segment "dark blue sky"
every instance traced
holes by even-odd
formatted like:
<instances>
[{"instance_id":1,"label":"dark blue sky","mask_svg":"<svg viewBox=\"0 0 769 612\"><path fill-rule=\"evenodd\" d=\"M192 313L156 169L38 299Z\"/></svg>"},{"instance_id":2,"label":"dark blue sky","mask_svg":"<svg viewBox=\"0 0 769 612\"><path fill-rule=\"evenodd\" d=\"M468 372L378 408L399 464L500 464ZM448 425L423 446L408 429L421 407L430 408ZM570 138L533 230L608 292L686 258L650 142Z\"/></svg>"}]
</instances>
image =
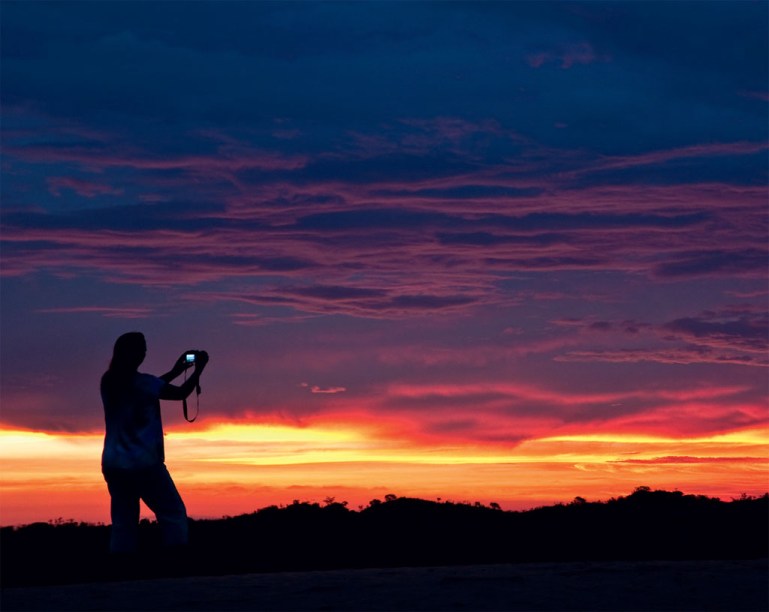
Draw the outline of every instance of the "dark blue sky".
<instances>
[{"instance_id":1,"label":"dark blue sky","mask_svg":"<svg viewBox=\"0 0 769 612\"><path fill-rule=\"evenodd\" d=\"M767 274L768 6L767 2L365 2L4 2L2 6L2 423L44 429L96 430L102 425L96 386L117 334L140 328L150 340L147 370L159 372L188 346L208 348L212 355L207 397L210 419L257 417L293 420L316 414L404 414L422 435L516 442L558 428L684 433L729 431L766 422Z\"/></svg>"}]
</instances>

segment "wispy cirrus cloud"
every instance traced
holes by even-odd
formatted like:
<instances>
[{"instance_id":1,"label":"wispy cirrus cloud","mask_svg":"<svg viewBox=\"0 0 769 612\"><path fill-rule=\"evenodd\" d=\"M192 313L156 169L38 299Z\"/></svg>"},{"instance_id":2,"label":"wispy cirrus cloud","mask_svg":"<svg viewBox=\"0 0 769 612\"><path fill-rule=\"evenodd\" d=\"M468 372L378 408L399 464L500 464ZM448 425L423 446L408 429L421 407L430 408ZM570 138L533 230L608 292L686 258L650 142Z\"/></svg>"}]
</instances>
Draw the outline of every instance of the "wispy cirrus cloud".
<instances>
[{"instance_id":1,"label":"wispy cirrus cloud","mask_svg":"<svg viewBox=\"0 0 769 612\"><path fill-rule=\"evenodd\" d=\"M742 141L740 142L710 143L642 153L634 155L622 156L608 156L584 168L580 172L593 172L650 165L659 165L673 161L680 160L703 158L753 155L766 152L769 147L769 142Z\"/></svg>"},{"instance_id":2,"label":"wispy cirrus cloud","mask_svg":"<svg viewBox=\"0 0 769 612\"><path fill-rule=\"evenodd\" d=\"M550 270L620 270L664 279L732 275L758 277L765 268L765 249L759 232L739 227L753 203L740 194L745 204L730 209L672 208L669 195L650 209L646 201L634 201L633 190L612 189L613 211L600 200L586 201L583 209L558 212L533 212L539 206L560 200L546 192L527 195L515 211L498 212L506 194L494 195L496 213L473 210L479 185L467 193L465 185L440 189L458 189L449 209L440 212L415 206L408 195L404 203L390 197L388 207L355 206L348 185L319 199L303 197L285 205L286 197L272 205L185 203L152 203L58 213L9 209L3 213L4 273L19 276L47 269L56 270L72 267L108 276L112 281L183 285L196 284L226 277L255 278L278 275L306 279L282 290L283 303L316 312L334 312L341 303L358 307L360 312L401 313L433 306L442 309L499 301L498 279L517 272L542 272ZM714 239L734 247L703 250L698 245ZM401 290L403 269L410 271L412 289ZM317 283L312 278L319 273L333 282ZM439 192L429 195L436 204L441 200ZM623 196L630 200L624 207L617 205Z\"/></svg>"},{"instance_id":3,"label":"wispy cirrus cloud","mask_svg":"<svg viewBox=\"0 0 769 612\"><path fill-rule=\"evenodd\" d=\"M57 196L61 195L62 191L66 189L72 190L77 194L89 198L105 195L121 195L125 192L121 189L97 182L63 176L61 177L49 177L47 180L49 190L53 196Z\"/></svg>"},{"instance_id":4,"label":"wispy cirrus cloud","mask_svg":"<svg viewBox=\"0 0 769 612\"><path fill-rule=\"evenodd\" d=\"M707 312L695 317L687 317L674 320L664 325L664 330L669 332L672 336L705 345L714 348L738 349L742 351L755 353L761 355L766 355L769 350L769 314L763 312L742 313L735 317L734 311L728 312Z\"/></svg>"},{"instance_id":5,"label":"wispy cirrus cloud","mask_svg":"<svg viewBox=\"0 0 769 612\"><path fill-rule=\"evenodd\" d=\"M38 144L19 147L9 146L7 153L11 156L29 163L48 163L72 164L92 173L99 173L111 168L128 168L147 171L168 171L179 170L208 175L226 172L233 173L250 169L273 170L289 170L301 168L306 165L307 159L301 156L289 156L273 151L260 150L250 147L223 146L208 154L179 153L162 156L141 149L99 146L74 144L68 146Z\"/></svg>"},{"instance_id":6,"label":"wispy cirrus cloud","mask_svg":"<svg viewBox=\"0 0 769 612\"><path fill-rule=\"evenodd\" d=\"M152 308L139 306L140 307L120 306L75 306L73 307L64 307L46 308L38 309L36 312L52 314L100 314L105 317L123 319L142 319L156 314Z\"/></svg>"},{"instance_id":7,"label":"wispy cirrus cloud","mask_svg":"<svg viewBox=\"0 0 769 612\"><path fill-rule=\"evenodd\" d=\"M608 62L612 60L609 55L597 53L593 47L589 42L582 42L561 46L557 49L540 51L528 54L526 59L529 65L533 68L538 69L549 64L554 64L565 70L569 69L577 65L587 65L599 62Z\"/></svg>"},{"instance_id":8,"label":"wispy cirrus cloud","mask_svg":"<svg viewBox=\"0 0 769 612\"><path fill-rule=\"evenodd\" d=\"M422 440L433 439L451 440L470 444L488 442L518 444L525 440L561 434L575 435L581 432L613 432L682 435L682 424L689 421L693 429L701 433L713 433L767 424L767 416L759 404L749 399L750 388L724 386L654 389L639 389L617 392L576 393L572 391L547 389L520 382L503 383L490 381L486 383L456 384L400 384L389 386L380 405L388 413L407 417L413 428L409 434Z\"/></svg>"},{"instance_id":9,"label":"wispy cirrus cloud","mask_svg":"<svg viewBox=\"0 0 769 612\"><path fill-rule=\"evenodd\" d=\"M623 346L599 349L582 348L568 351L555 358L561 361L601 361L617 363L657 362L671 364L728 364L763 367L769 366L769 323L765 312L759 305L744 305L716 311L707 311L694 316L680 318L659 325L629 320L619 322L572 319L558 322L585 332L622 333L625 338Z\"/></svg>"},{"instance_id":10,"label":"wispy cirrus cloud","mask_svg":"<svg viewBox=\"0 0 769 612\"><path fill-rule=\"evenodd\" d=\"M623 363L636 363L651 362L665 364L695 365L700 364L733 365L752 366L766 368L769 364L769 360L760 356L748 355L735 352L718 351L699 345L691 345L680 347L630 348L611 350L584 350L570 351L554 358L559 361Z\"/></svg>"},{"instance_id":11,"label":"wispy cirrus cloud","mask_svg":"<svg viewBox=\"0 0 769 612\"><path fill-rule=\"evenodd\" d=\"M737 248L730 249L687 250L672 254L669 261L657 264L654 268L653 274L661 278L698 277L717 275L748 275L752 276L763 273L767 269L768 254L764 248Z\"/></svg>"},{"instance_id":12,"label":"wispy cirrus cloud","mask_svg":"<svg viewBox=\"0 0 769 612\"><path fill-rule=\"evenodd\" d=\"M736 463L759 464L766 462L766 457L707 457L685 456L666 456L649 459L625 459L612 461L615 463L638 464L654 465L667 464L707 464Z\"/></svg>"},{"instance_id":13,"label":"wispy cirrus cloud","mask_svg":"<svg viewBox=\"0 0 769 612\"><path fill-rule=\"evenodd\" d=\"M420 287L408 287L398 286L394 279L383 288L370 288L351 286L333 285L265 287L260 292L246 293L198 292L189 296L193 300L242 303L264 307L288 307L298 312L317 315L332 314L343 314L354 317L397 318L433 312L449 312L466 309L486 299L481 290L474 296L465 291L447 295L442 285L428 285Z\"/></svg>"}]
</instances>

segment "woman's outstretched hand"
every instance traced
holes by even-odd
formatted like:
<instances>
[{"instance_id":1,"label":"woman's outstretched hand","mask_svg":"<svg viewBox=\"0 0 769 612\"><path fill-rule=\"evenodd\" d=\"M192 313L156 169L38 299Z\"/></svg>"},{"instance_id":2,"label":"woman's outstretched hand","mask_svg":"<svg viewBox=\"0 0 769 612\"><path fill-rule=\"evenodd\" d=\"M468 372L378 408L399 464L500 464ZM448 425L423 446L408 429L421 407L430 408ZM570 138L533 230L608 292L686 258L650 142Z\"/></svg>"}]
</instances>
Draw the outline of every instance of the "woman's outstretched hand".
<instances>
[{"instance_id":1,"label":"woman's outstretched hand","mask_svg":"<svg viewBox=\"0 0 769 612\"><path fill-rule=\"evenodd\" d=\"M182 373L193 365L197 371L201 371L209 361L209 357L207 351L195 350L187 350L178 358L174 366L174 372L178 374Z\"/></svg>"},{"instance_id":2,"label":"woman's outstretched hand","mask_svg":"<svg viewBox=\"0 0 769 612\"><path fill-rule=\"evenodd\" d=\"M174 366L174 371L180 373L184 371L188 368L194 365L194 361L189 361L187 357L189 355L194 355L198 352L194 350L188 350L183 352L177 360Z\"/></svg>"},{"instance_id":3,"label":"woman's outstretched hand","mask_svg":"<svg viewBox=\"0 0 769 612\"><path fill-rule=\"evenodd\" d=\"M196 387L199 389L199 380L203 370L209 361L209 356L206 351L196 350L187 350L178 358L172 370L159 378L168 383L165 388L166 392L161 395L161 399L182 400L186 398ZM195 369L189 377L185 375L185 380L184 384L178 387L170 384L172 380L188 370L192 365Z\"/></svg>"},{"instance_id":4,"label":"woman's outstretched hand","mask_svg":"<svg viewBox=\"0 0 769 612\"><path fill-rule=\"evenodd\" d=\"M196 371L201 371L207 364L209 360L209 354L205 351L192 351L195 355L195 359L194 363Z\"/></svg>"}]
</instances>

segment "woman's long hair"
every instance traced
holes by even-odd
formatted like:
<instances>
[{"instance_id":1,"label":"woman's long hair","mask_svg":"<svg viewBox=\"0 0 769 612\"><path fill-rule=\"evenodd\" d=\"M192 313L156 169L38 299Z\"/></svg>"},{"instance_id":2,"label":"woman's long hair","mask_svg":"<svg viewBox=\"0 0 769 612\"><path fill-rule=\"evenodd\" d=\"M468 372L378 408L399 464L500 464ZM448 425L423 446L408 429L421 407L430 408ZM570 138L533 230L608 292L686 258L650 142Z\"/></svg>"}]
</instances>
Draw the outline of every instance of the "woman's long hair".
<instances>
[{"instance_id":1,"label":"woman's long hair","mask_svg":"<svg viewBox=\"0 0 769 612\"><path fill-rule=\"evenodd\" d=\"M115 343L112 358L108 369L101 378L101 390L104 395L109 396L119 393L127 387L146 355L146 340L141 332L129 332L120 336Z\"/></svg>"}]
</instances>

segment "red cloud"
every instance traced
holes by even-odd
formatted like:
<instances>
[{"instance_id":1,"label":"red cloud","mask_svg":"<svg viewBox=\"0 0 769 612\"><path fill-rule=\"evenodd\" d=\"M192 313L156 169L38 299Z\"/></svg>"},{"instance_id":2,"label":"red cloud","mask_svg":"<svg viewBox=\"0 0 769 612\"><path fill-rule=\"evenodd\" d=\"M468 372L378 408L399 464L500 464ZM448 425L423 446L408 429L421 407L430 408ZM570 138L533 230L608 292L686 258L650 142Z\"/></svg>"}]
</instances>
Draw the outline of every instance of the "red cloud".
<instances>
[{"instance_id":1,"label":"red cloud","mask_svg":"<svg viewBox=\"0 0 769 612\"><path fill-rule=\"evenodd\" d=\"M31 145L23 147L7 146L7 155L29 162L38 163L67 163L76 164L91 172L101 172L110 168L132 168L140 170L185 170L208 174L227 172L231 173L248 169L279 170L294 170L304 167L308 161L307 157L298 155L289 155L247 147L224 147L215 153L207 154L182 154L159 157L140 150L121 150L113 148L79 146L59 147L43 145Z\"/></svg>"},{"instance_id":2,"label":"red cloud","mask_svg":"<svg viewBox=\"0 0 769 612\"><path fill-rule=\"evenodd\" d=\"M543 51L529 54L526 59L529 65L533 68L540 68L545 65L551 63L560 64L561 69L569 69L576 65L587 65L599 62L606 62L610 61L609 56L597 54L590 43L585 42L563 46L556 50Z\"/></svg>"},{"instance_id":3,"label":"red cloud","mask_svg":"<svg viewBox=\"0 0 769 612\"><path fill-rule=\"evenodd\" d=\"M90 198L102 195L122 195L124 190L99 183L71 177L49 177L47 181L50 193L55 196L60 196L63 189L70 189L79 195Z\"/></svg>"},{"instance_id":4,"label":"red cloud","mask_svg":"<svg viewBox=\"0 0 769 612\"><path fill-rule=\"evenodd\" d=\"M80 306L76 307L62 307L39 309L36 311L43 313L66 314L88 314L93 313L100 314L106 317L113 318L132 319L145 318L155 314L151 308L143 307L127 307L121 306L117 307L101 306Z\"/></svg>"},{"instance_id":5,"label":"red cloud","mask_svg":"<svg viewBox=\"0 0 769 612\"><path fill-rule=\"evenodd\" d=\"M711 143L650 152L635 155L606 157L592 164L588 164L584 169L577 172L588 172L627 168L655 164L661 164L675 160L693 158L703 158L719 156L735 156L750 155L762 152L769 148L769 143L763 142L739 141L740 142Z\"/></svg>"}]
</instances>

